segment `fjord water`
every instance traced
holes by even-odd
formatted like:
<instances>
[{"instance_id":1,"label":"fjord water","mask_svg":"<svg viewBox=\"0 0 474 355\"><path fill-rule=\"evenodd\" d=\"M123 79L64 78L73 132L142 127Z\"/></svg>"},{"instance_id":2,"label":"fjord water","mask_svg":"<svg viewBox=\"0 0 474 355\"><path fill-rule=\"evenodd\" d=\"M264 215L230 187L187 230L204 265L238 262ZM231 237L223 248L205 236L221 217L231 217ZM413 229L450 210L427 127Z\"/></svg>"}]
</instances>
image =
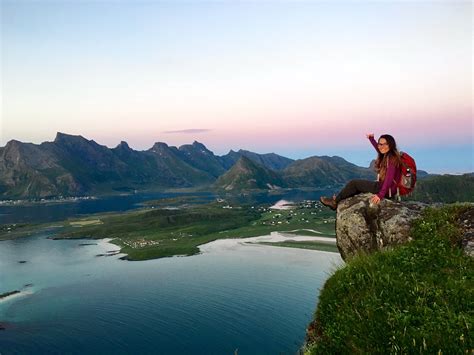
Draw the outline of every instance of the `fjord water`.
<instances>
[{"instance_id":1,"label":"fjord water","mask_svg":"<svg viewBox=\"0 0 474 355\"><path fill-rule=\"evenodd\" d=\"M190 257L179 257L137 262L118 260L119 256L99 257L95 255L118 248L104 241L66 240L50 240L45 234L27 238L0 242L0 293L20 289L23 294L0 301L0 321L7 329L0 332L0 353L89 353L220 354L233 354L237 348L239 354L271 354L282 353L295 354L303 342L306 328L316 307L318 292L328 275L341 261L339 254L257 245L237 244ZM99 243L96 245L79 245L85 243Z\"/></svg>"},{"instance_id":2,"label":"fjord water","mask_svg":"<svg viewBox=\"0 0 474 355\"><path fill-rule=\"evenodd\" d=\"M237 348L239 354L295 353L304 341L305 329L316 307L318 292L333 267L341 262L339 254L255 245L236 245L226 248L215 248L200 255L136 262L119 260L120 255L109 257L95 256L119 248L105 241L77 240L50 240L47 233L15 240L0 241L0 293L21 289L21 295L0 300L0 323L7 328L0 332L0 354L33 353L88 353L233 354ZM50 222L97 212L122 211L140 207L145 200L182 196L187 194L171 193L158 193L108 197L95 200L82 200L71 203L39 204L21 206L0 206L0 223ZM293 191L284 195L261 195L249 200L273 203L282 197L296 201L318 198L321 192L310 193ZM201 197L200 201L213 200L216 196L211 193L192 193Z\"/></svg>"},{"instance_id":3,"label":"fjord water","mask_svg":"<svg viewBox=\"0 0 474 355\"><path fill-rule=\"evenodd\" d=\"M196 192L192 194L176 193L157 192L153 193L144 193L106 196L98 198L88 199L82 199L73 201L65 200L61 202L50 202L14 205L0 205L0 224L15 223L42 223L59 221L64 220L70 217L96 213L125 211L142 207L142 203L148 200L171 198L191 195L199 197L203 201L209 201L215 198L214 194L207 192Z\"/></svg>"},{"instance_id":4,"label":"fjord water","mask_svg":"<svg viewBox=\"0 0 474 355\"><path fill-rule=\"evenodd\" d=\"M148 193L143 193L120 195L105 196L98 198L59 202L10 205L0 205L0 224L27 223L41 223L61 221L71 217L76 217L96 213L125 211L142 207L144 202L151 200L156 200L168 198L187 197L196 197L199 199L194 203L203 203L215 200L217 196L212 192L195 192L191 193L175 192L152 192ZM281 199L291 200L297 202L307 199L318 200L321 195L332 195L333 191L313 190L315 191L305 191L293 189L279 193L261 193L249 195L232 196L232 202L239 203L267 203L272 204ZM227 199L227 195L222 197Z\"/></svg>"}]
</instances>

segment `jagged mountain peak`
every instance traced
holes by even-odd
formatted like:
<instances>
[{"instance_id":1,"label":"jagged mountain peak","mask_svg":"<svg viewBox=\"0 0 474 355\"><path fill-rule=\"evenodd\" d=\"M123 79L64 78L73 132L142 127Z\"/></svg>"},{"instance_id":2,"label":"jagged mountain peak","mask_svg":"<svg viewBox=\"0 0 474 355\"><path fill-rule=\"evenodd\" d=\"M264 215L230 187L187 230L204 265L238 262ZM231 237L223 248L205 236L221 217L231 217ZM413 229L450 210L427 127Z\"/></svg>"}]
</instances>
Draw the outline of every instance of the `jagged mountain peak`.
<instances>
[{"instance_id":1,"label":"jagged mountain peak","mask_svg":"<svg viewBox=\"0 0 474 355\"><path fill-rule=\"evenodd\" d=\"M273 170L247 156L243 155L242 154L237 161L231 169L235 170L239 170L247 172L254 172L258 171L273 172Z\"/></svg>"},{"instance_id":2,"label":"jagged mountain peak","mask_svg":"<svg viewBox=\"0 0 474 355\"><path fill-rule=\"evenodd\" d=\"M80 135L72 135L60 132L57 132L54 142L57 143L59 143L71 141L79 141L92 142Z\"/></svg>"},{"instance_id":3,"label":"jagged mountain peak","mask_svg":"<svg viewBox=\"0 0 474 355\"><path fill-rule=\"evenodd\" d=\"M189 144L181 145L179 148L180 151L184 151L188 152L192 150L193 151L195 151L206 154L213 154L204 144L197 141L195 141L191 144Z\"/></svg>"},{"instance_id":4,"label":"jagged mountain peak","mask_svg":"<svg viewBox=\"0 0 474 355\"><path fill-rule=\"evenodd\" d=\"M155 142L151 149L149 150L159 150L157 151L164 149L168 149L171 147L167 144L163 142Z\"/></svg>"},{"instance_id":5,"label":"jagged mountain peak","mask_svg":"<svg viewBox=\"0 0 474 355\"><path fill-rule=\"evenodd\" d=\"M243 149L239 149L237 153L240 154L247 155L245 156L254 155L269 156L276 155L278 154L271 152L273 153L258 153L251 151Z\"/></svg>"},{"instance_id":6,"label":"jagged mountain peak","mask_svg":"<svg viewBox=\"0 0 474 355\"><path fill-rule=\"evenodd\" d=\"M187 163L196 168L207 172L216 178L226 171L222 164L219 157L215 156L213 152L207 149L205 145L195 140L192 144L188 144L180 146L178 150L180 155Z\"/></svg>"},{"instance_id":7,"label":"jagged mountain peak","mask_svg":"<svg viewBox=\"0 0 474 355\"><path fill-rule=\"evenodd\" d=\"M147 151L150 152L155 153L160 155L163 156L173 157L173 159L180 159L179 156L179 152L178 148L174 146L170 146L167 144L163 142L157 142Z\"/></svg>"},{"instance_id":8,"label":"jagged mountain peak","mask_svg":"<svg viewBox=\"0 0 474 355\"><path fill-rule=\"evenodd\" d=\"M6 146L10 145L19 144L23 144L23 143L17 140L13 139L9 141L8 141L6 145Z\"/></svg>"},{"instance_id":9,"label":"jagged mountain peak","mask_svg":"<svg viewBox=\"0 0 474 355\"><path fill-rule=\"evenodd\" d=\"M8 141L4 149L3 150L2 154L8 155L17 159L17 158L22 152L23 151L25 146L28 145L32 146L32 144L30 143L24 143L14 139L9 141Z\"/></svg>"},{"instance_id":10,"label":"jagged mountain peak","mask_svg":"<svg viewBox=\"0 0 474 355\"><path fill-rule=\"evenodd\" d=\"M237 160L237 161L234 166L234 167L239 168L248 169L258 167L258 164L253 161L249 158L243 155Z\"/></svg>"},{"instance_id":11,"label":"jagged mountain peak","mask_svg":"<svg viewBox=\"0 0 474 355\"><path fill-rule=\"evenodd\" d=\"M253 152L246 150L241 149L237 152L231 150L226 156L221 157L227 169L237 162L237 161L241 156L245 156L251 160L261 165L273 170L281 170L285 168L295 160L278 155L274 153L261 154Z\"/></svg>"},{"instance_id":12,"label":"jagged mountain peak","mask_svg":"<svg viewBox=\"0 0 474 355\"><path fill-rule=\"evenodd\" d=\"M285 186L285 183L277 173L253 161L249 158L243 155L242 155L232 167L223 175L219 177L214 186L219 189L222 189L227 191L253 189L273 189Z\"/></svg>"},{"instance_id":13,"label":"jagged mountain peak","mask_svg":"<svg viewBox=\"0 0 474 355\"><path fill-rule=\"evenodd\" d=\"M62 150L66 151L77 152L74 154L82 155L82 158L89 154L99 154L105 156L112 154L110 150L107 146L99 144L93 140L89 140L80 135L74 135L66 134L58 132L54 141L53 144Z\"/></svg>"},{"instance_id":14,"label":"jagged mountain peak","mask_svg":"<svg viewBox=\"0 0 474 355\"><path fill-rule=\"evenodd\" d=\"M23 143L17 140L13 139L9 141L8 141L5 147L7 149L9 149L21 146L21 145L25 143Z\"/></svg>"},{"instance_id":15,"label":"jagged mountain peak","mask_svg":"<svg viewBox=\"0 0 474 355\"><path fill-rule=\"evenodd\" d=\"M243 154L248 153L250 153L254 154L256 153L247 150L241 149L239 149L237 153Z\"/></svg>"},{"instance_id":16,"label":"jagged mountain peak","mask_svg":"<svg viewBox=\"0 0 474 355\"><path fill-rule=\"evenodd\" d=\"M207 149L204 144L197 141L195 141L191 144L196 147L201 148Z\"/></svg>"},{"instance_id":17,"label":"jagged mountain peak","mask_svg":"<svg viewBox=\"0 0 474 355\"><path fill-rule=\"evenodd\" d=\"M127 142L123 141L121 141L116 147L115 149L130 150L132 150L129 146Z\"/></svg>"}]
</instances>

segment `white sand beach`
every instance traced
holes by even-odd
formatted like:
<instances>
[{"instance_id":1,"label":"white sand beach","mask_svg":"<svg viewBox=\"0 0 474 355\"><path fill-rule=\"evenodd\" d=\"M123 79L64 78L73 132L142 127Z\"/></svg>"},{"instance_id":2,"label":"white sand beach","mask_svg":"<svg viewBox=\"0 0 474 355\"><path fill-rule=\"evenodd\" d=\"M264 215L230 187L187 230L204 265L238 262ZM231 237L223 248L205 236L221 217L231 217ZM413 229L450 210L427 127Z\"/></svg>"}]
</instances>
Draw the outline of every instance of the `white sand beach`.
<instances>
[{"instance_id":1,"label":"white sand beach","mask_svg":"<svg viewBox=\"0 0 474 355\"><path fill-rule=\"evenodd\" d=\"M307 231L319 234L323 234L322 232L312 229L296 229L294 230L287 231L290 232L306 231Z\"/></svg>"},{"instance_id":2,"label":"white sand beach","mask_svg":"<svg viewBox=\"0 0 474 355\"><path fill-rule=\"evenodd\" d=\"M231 239L221 239L205 244L199 246L201 253L208 253L219 250L231 250L237 247L241 246L250 245L263 242L269 242L298 241L317 241L324 242L336 245L336 238L329 237L315 236L300 236L291 234L287 234L279 232L273 232L269 235L255 237Z\"/></svg>"},{"instance_id":3,"label":"white sand beach","mask_svg":"<svg viewBox=\"0 0 474 355\"><path fill-rule=\"evenodd\" d=\"M279 200L279 201L269 208L271 209L282 210L286 210L290 209L295 208L295 206L294 202L289 201L285 200Z\"/></svg>"}]
</instances>

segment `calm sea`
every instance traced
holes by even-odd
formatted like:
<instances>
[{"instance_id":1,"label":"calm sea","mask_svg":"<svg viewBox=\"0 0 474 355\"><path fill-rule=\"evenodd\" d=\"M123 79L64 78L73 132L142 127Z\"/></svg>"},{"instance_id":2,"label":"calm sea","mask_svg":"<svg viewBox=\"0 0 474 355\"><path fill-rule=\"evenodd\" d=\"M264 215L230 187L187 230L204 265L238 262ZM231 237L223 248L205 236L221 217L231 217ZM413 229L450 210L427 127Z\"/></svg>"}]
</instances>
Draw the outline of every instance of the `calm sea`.
<instances>
[{"instance_id":1,"label":"calm sea","mask_svg":"<svg viewBox=\"0 0 474 355\"><path fill-rule=\"evenodd\" d=\"M233 354L237 348L239 354L295 354L304 340L305 330L316 307L318 292L332 269L341 262L339 254L264 246L237 245L190 257L178 257L138 262L126 262L115 257L97 257L96 254L117 248L101 240L98 245L80 246L86 241L46 239L46 234L23 239L0 242L0 293L19 289L25 294L0 302L0 322L5 323L7 329L0 332L0 354L85 353L224 354Z\"/></svg>"},{"instance_id":2,"label":"calm sea","mask_svg":"<svg viewBox=\"0 0 474 355\"><path fill-rule=\"evenodd\" d=\"M70 217L96 213L115 211L126 211L132 209L143 207L142 203L149 200L169 198L191 195L180 193L146 193L123 195L108 196L95 199L81 200L66 202L39 203L24 205L0 205L0 224L15 223L39 223L59 221L64 220ZM215 200L215 195L209 192L204 192L200 193L193 193L192 196L198 196L204 201Z\"/></svg>"},{"instance_id":3,"label":"calm sea","mask_svg":"<svg viewBox=\"0 0 474 355\"><path fill-rule=\"evenodd\" d=\"M119 248L104 241L46 239L50 235L44 234L17 240L0 241L0 293L21 289L22 294L0 301L0 321L7 329L0 332L0 354L49 354L53 353L88 354L234 354L236 350L240 354L295 354L304 341L305 331L316 307L319 290L329 275L341 262L339 254L331 253L237 243L207 249L202 254L190 257L179 257L137 262L118 260L119 256L99 257L95 255Z\"/></svg>"}]
</instances>

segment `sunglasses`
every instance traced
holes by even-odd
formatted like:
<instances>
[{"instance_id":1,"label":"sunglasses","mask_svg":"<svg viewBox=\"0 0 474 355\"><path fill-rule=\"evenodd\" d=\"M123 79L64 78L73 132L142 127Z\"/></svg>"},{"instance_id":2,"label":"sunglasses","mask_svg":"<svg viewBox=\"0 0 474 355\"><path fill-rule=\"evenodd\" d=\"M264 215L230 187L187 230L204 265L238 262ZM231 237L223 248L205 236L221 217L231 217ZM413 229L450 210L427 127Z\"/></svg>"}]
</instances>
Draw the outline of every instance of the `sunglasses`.
<instances>
[{"instance_id":1,"label":"sunglasses","mask_svg":"<svg viewBox=\"0 0 474 355\"><path fill-rule=\"evenodd\" d=\"M389 144L387 143L379 143L376 145L381 146L386 146Z\"/></svg>"}]
</instances>

